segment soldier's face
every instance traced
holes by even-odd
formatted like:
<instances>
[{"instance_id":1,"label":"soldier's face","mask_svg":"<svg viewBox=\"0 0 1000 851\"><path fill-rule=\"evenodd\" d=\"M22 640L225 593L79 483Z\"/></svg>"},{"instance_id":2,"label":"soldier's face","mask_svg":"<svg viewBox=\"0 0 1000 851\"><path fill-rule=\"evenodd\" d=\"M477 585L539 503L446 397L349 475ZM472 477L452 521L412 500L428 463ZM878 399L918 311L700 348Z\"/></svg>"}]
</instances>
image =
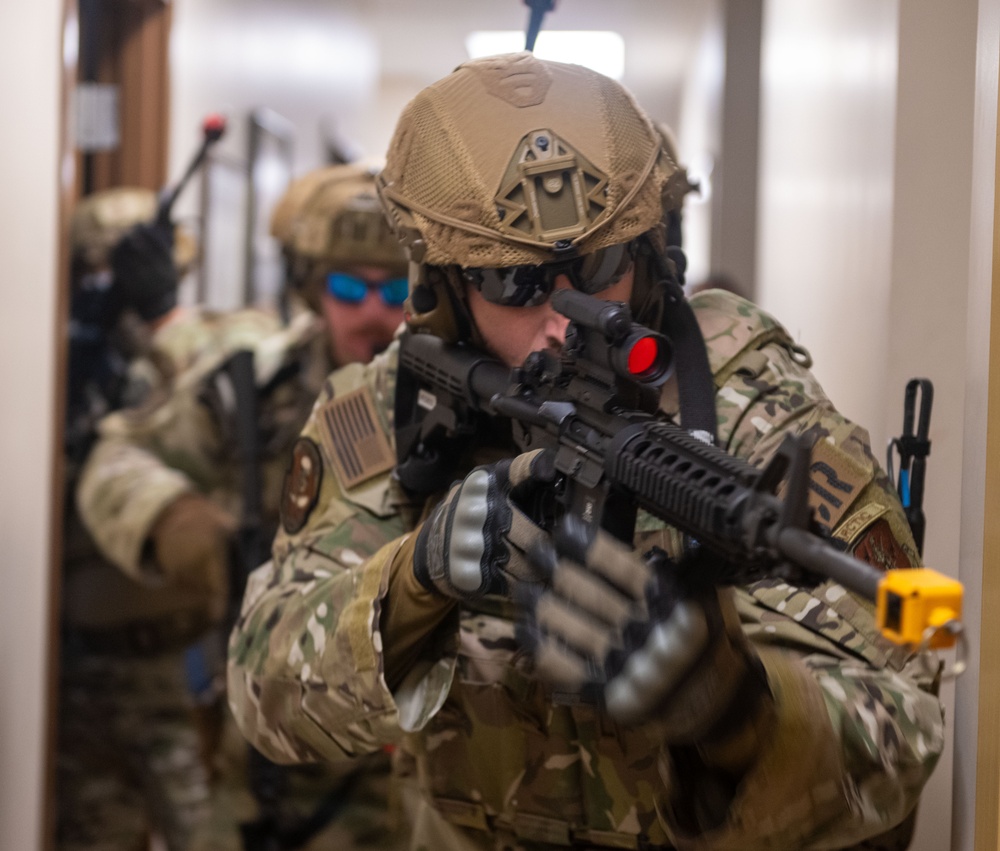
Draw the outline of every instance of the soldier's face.
<instances>
[{"instance_id":1,"label":"soldier's face","mask_svg":"<svg viewBox=\"0 0 1000 851\"><path fill-rule=\"evenodd\" d=\"M329 348L334 364L338 366L353 362L369 362L373 356L387 347L403 318L402 304L387 303L384 293L391 293L391 288L382 289L383 285L395 280L387 269L375 266L356 266L337 271L339 275L350 277L355 285L353 294L349 285L346 291L332 284L323 291L321 302L328 333ZM365 286L362 291L359 282Z\"/></svg>"},{"instance_id":2,"label":"soldier's face","mask_svg":"<svg viewBox=\"0 0 1000 851\"><path fill-rule=\"evenodd\" d=\"M529 307L501 306L486 300L475 286L467 286L466 290L471 314L488 348L509 367L519 366L531 352L545 349L558 351L563 345L569 320L554 310L550 298L540 305ZM634 272L631 267L619 281L596 295L603 300L628 302L632 292ZM556 278L555 289L571 289L571 283L564 274Z\"/></svg>"}]
</instances>

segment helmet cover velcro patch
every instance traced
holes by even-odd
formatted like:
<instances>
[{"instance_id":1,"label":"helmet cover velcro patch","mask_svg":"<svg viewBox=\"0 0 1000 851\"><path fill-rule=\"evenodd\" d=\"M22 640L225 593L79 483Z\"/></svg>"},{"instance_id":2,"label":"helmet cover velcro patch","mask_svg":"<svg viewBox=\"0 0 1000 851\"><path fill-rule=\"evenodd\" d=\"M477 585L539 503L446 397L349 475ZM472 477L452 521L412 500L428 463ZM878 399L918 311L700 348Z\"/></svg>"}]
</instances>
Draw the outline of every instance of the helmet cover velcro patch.
<instances>
[{"instance_id":1,"label":"helmet cover velcro patch","mask_svg":"<svg viewBox=\"0 0 1000 851\"><path fill-rule=\"evenodd\" d=\"M466 65L480 80L486 92L516 107L527 107L542 104L552 83L552 74L546 66L530 53L525 53L517 56L512 63L507 56L498 56L493 62L488 58L479 62Z\"/></svg>"}]
</instances>

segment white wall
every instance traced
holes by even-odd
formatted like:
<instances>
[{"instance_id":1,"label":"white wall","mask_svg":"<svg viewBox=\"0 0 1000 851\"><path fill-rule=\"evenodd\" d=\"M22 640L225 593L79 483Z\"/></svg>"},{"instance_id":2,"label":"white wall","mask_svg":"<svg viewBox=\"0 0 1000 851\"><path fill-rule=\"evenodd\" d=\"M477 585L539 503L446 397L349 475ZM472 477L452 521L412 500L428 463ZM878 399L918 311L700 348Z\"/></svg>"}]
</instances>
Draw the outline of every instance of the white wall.
<instances>
[{"instance_id":1,"label":"white wall","mask_svg":"<svg viewBox=\"0 0 1000 851\"><path fill-rule=\"evenodd\" d=\"M688 262L687 279L689 283L702 282L712 270L711 265L715 195L715 179L722 150L726 35L725 8L718 0L704 3L704 15L692 40L695 46L690 66L684 72L680 114L676 129L680 154L692 180L699 184L699 191L687 197L684 212L684 247Z\"/></svg>"},{"instance_id":2,"label":"white wall","mask_svg":"<svg viewBox=\"0 0 1000 851\"><path fill-rule=\"evenodd\" d=\"M967 598L965 621L972 640L969 669L956 683L955 735L954 813L952 851L972 851L973 847L984 848L987 837L976 837L974 829L977 804L977 762L985 759L988 771L997 772L996 753L979 753L980 721L979 695L981 684L991 679L987 673L980 677L980 661L984 656L978 643L984 617L995 617L994 613L981 611L984 572L989 566L983 564L985 499L987 492L985 454L990 361L996 370L997 353L990 352L990 327L994 257L996 164L998 137L998 70L1000 66L1000 1L980 0L975 58L975 90L972 174L971 234L969 257L965 390L960 566L959 577L965 586ZM993 727L987 740L994 743L997 719L986 719L985 724ZM984 802L984 812L995 814L996 800Z\"/></svg>"},{"instance_id":3,"label":"white wall","mask_svg":"<svg viewBox=\"0 0 1000 851\"><path fill-rule=\"evenodd\" d=\"M0 4L0 80L0 112L5 116L0 141L0 254L4 271L0 288L0 466L0 645L4 649L0 669L0 744L0 848L30 851L40 847L43 782L43 740L46 717L44 698L49 580L48 547L53 524L49 514L53 432L55 299L57 252L57 192L62 0L35 0L29 8L13 3Z\"/></svg>"},{"instance_id":4,"label":"white wall","mask_svg":"<svg viewBox=\"0 0 1000 851\"><path fill-rule=\"evenodd\" d=\"M903 389L909 377L930 377L935 387L925 506L927 518L926 561L949 575L958 575L963 537L970 543L970 519L982 506L963 484L985 460L985 441L966 443L967 373L973 361L982 372L986 349L968 352L975 79L977 0L904 0L815 0L807 5L791 0L768 0L764 28L758 298L814 353L816 373L842 412L869 427L877 456L882 462L887 438L901 430ZM952 740L957 734L975 754L975 729L955 723L954 688L945 689L949 744L922 800L915 851L938 851L951 845L953 769L960 773L955 783L967 792L975 785L975 759L954 766ZM967 623L976 635L978 594L969 586ZM995 144L995 129L982 126L984 145Z\"/></svg>"},{"instance_id":5,"label":"white wall","mask_svg":"<svg viewBox=\"0 0 1000 851\"><path fill-rule=\"evenodd\" d=\"M807 4L789 0L772 0L765 5L761 95L761 144L757 296L815 356L815 372L843 413L871 428L876 446L885 445L887 380L880 365L886 360L892 241L893 154L896 76L896 0L816 0Z\"/></svg>"},{"instance_id":6,"label":"white wall","mask_svg":"<svg viewBox=\"0 0 1000 851\"><path fill-rule=\"evenodd\" d=\"M291 0L249 3L238 0L179 0L175 3L171 44L171 174L176 176L200 140L200 118L211 112L229 112L231 119L229 130L218 149L240 156L246 156L246 116L254 107L267 106L281 113L297 127L296 160L310 166L321 162L321 125L334 119L345 130L354 128L372 97L378 78L378 45L356 10L357 4Z\"/></svg>"},{"instance_id":7,"label":"white wall","mask_svg":"<svg viewBox=\"0 0 1000 851\"><path fill-rule=\"evenodd\" d=\"M925 506L928 525L924 557L928 564L956 577L959 573L963 510L962 491L967 358L966 349L970 277L970 240L975 90L976 0L954 0L946 5L934 0L906 0L899 4L899 63L896 113L892 261L888 311L886 376L888 429L898 429L902 419L902 387L914 375L932 379L935 388ZM954 780L954 739L973 731L949 722L949 745L927 791L919 822L924 849L941 848L948 842L951 802L948 791ZM949 721L955 718L953 682L943 689Z\"/></svg>"}]
</instances>

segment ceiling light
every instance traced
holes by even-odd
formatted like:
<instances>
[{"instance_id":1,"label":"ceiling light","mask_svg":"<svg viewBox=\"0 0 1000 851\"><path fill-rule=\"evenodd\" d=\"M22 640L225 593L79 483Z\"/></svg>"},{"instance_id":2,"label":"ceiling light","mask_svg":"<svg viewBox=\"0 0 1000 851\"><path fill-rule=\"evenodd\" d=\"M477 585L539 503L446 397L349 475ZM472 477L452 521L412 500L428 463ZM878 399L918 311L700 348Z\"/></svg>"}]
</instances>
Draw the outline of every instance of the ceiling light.
<instances>
[{"instance_id":1,"label":"ceiling light","mask_svg":"<svg viewBox=\"0 0 1000 851\"><path fill-rule=\"evenodd\" d=\"M624 40L619 33L608 31L542 31L537 38L534 54L541 59L581 65L617 80L622 78L624 70ZM518 31L475 31L466 38L466 48L471 58L522 51L525 45L525 33Z\"/></svg>"}]
</instances>

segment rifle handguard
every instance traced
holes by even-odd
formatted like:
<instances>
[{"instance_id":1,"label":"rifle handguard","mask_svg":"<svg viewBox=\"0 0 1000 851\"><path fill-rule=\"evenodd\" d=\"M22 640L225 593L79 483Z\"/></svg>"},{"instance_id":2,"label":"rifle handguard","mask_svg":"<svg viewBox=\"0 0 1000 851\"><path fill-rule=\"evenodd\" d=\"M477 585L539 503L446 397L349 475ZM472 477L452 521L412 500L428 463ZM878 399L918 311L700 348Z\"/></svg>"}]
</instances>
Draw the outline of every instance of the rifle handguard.
<instances>
[{"instance_id":1,"label":"rifle handguard","mask_svg":"<svg viewBox=\"0 0 1000 851\"><path fill-rule=\"evenodd\" d=\"M629 425L612 439L606 461L607 475L643 506L726 557L742 563L752 562L759 549L778 553L799 565L811 565L815 570L876 603L876 620L881 633L894 643L915 648L945 649L965 643L961 623L963 587L959 582L928 568L891 570L885 573L837 549L806 529L782 527L777 521L782 501L759 487L762 479L768 478L768 468L761 470L696 439L671 423ZM757 540L747 533L745 518L755 515L771 527L760 526ZM954 676L964 669L964 646L959 646L959 659L947 675ZM747 499L759 499L759 507L746 511ZM785 499L805 499L787 493Z\"/></svg>"}]
</instances>

